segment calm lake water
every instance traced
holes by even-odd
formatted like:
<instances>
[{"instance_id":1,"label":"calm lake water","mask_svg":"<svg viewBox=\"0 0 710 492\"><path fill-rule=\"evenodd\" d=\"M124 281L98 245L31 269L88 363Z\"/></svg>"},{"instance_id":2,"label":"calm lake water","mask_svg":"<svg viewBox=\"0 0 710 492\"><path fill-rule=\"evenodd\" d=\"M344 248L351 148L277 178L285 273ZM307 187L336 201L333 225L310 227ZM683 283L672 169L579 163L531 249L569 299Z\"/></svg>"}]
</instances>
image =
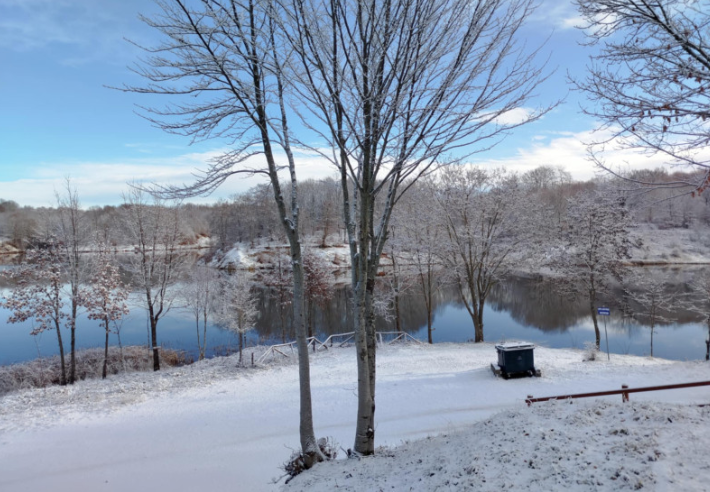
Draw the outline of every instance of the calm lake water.
<instances>
[{"instance_id":1,"label":"calm lake water","mask_svg":"<svg viewBox=\"0 0 710 492\"><path fill-rule=\"evenodd\" d=\"M491 295L484 311L484 333L486 341L522 340L548 347L583 348L586 342L594 342L594 330L586 302L563 299L548 283L515 277L500 284ZM654 335L654 356L678 360L705 359L707 326L698 315L680 311L671 313L676 322L657 326ZM35 337L30 335L31 323L15 324L6 323L9 312L0 308L0 364L11 364L57 353L56 335L52 330ZM443 288L437 293L433 324L434 342L466 342L473 339L473 325L466 309L460 302L454 289ZM650 328L622 317L610 298L611 316L606 318L610 352L619 354L650 355ZM197 354L195 319L184 309L175 307L159 322L158 337L163 346L178 349ZM328 335L350 331L347 289L339 288L328 303L315 309L314 324L317 337L323 341ZM259 293L260 316L256 328L248 334L248 344L281 343L282 329L278 301L265 290ZM416 284L401 296L402 329L420 340L426 340L426 309ZM147 319L136 294L131 302L131 314L122 321L120 338L123 345L146 345L148 341ZM103 347L103 333L99 323L82 317L78 322L77 343L80 348ZM207 342L209 356L237 347L237 337L232 333L213 324L208 327ZM666 278L680 288L691 278L703 270L684 268L656 268L648 273ZM394 322L378 319L378 331L394 330ZM286 311L284 328L288 339L293 339ZM600 316L600 327L602 331L602 349L606 349L603 320ZM118 344L118 334L111 334L111 344ZM68 333L62 333L68 348Z\"/></svg>"}]
</instances>

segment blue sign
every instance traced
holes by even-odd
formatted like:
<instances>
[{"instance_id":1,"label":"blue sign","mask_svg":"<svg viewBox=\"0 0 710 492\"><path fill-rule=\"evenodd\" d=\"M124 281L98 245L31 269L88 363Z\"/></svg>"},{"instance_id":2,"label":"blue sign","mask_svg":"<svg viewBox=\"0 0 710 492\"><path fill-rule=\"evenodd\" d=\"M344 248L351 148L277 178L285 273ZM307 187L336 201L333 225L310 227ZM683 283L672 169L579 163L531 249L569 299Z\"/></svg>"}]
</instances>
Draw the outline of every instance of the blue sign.
<instances>
[{"instance_id":1,"label":"blue sign","mask_svg":"<svg viewBox=\"0 0 710 492\"><path fill-rule=\"evenodd\" d=\"M605 316L609 316L610 314L610 308L602 307L598 307L597 310L597 314L600 315Z\"/></svg>"}]
</instances>

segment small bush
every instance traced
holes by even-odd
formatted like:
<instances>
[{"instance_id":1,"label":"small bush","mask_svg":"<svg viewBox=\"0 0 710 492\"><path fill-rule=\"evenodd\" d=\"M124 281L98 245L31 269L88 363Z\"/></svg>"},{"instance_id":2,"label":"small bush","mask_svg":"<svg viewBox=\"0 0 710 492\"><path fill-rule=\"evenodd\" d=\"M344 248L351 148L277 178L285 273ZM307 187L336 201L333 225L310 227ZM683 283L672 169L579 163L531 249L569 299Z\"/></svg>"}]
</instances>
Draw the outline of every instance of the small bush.
<instances>
[{"instance_id":1,"label":"small bush","mask_svg":"<svg viewBox=\"0 0 710 492\"><path fill-rule=\"evenodd\" d=\"M599 354L599 350L594 342L589 341L584 343L584 361L594 361L598 359Z\"/></svg>"},{"instance_id":2,"label":"small bush","mask_svg":"<svg viewBox=\"0 0 710 492\"><path fill-rule=\"evenodd\" d=\"M60 384L61 368L59 355L6 366L0 366L0 395L16 390L30 388L39 388ZM121 372L140 372L153 370L152 352L144 346L129 346L123 348L122 353L118 347L110 347L107 369L109 375ZM77 351L76 356L76 372L77 380L101 378L104 358L104 351L102 347ZM161 364L168 367L190 364L193 360L183 352L162 348L160 352ZM69 357L67 353L65 360L68 374Z\"/></svg>"},{"instance_id":3,"label":"small bush","mask_svg":"<svg viewBox=\"0 0 710 492\"><path fill-rule=\"evenodd\" d=\"M309 468L311 466L307 466L306 459L300 450L293 452L289 460L283 466L284 471L287 473L288 477L284 483L288 483L293 478ZM326 460L334 460L337 456L337 444L329 438L319 438L317 444Z\"/></svg>"}]
</instances>

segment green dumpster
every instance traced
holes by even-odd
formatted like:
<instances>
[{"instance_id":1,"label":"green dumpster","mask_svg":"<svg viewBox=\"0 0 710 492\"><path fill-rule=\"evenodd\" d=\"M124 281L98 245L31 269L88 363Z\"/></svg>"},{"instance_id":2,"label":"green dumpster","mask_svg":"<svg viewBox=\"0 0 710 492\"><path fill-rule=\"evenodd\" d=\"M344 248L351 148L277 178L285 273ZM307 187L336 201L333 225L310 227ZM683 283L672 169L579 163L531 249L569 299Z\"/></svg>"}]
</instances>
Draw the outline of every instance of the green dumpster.
<instances>
[{"instance_id":1,"label":"green dumpster","mask_svg":"<svg viewBox=\"0 0 710 492\"><path fill-rule=\"evenodd\" d=\"M495 345L498 357L498 364L493 369L494 374L501 375L506 379L511 376L527 375L528 376L541 376L540 371L535 368L534 357L533 353L534 345L530 343L520 342L509 342Z\"/></svg>"}]
</instances>

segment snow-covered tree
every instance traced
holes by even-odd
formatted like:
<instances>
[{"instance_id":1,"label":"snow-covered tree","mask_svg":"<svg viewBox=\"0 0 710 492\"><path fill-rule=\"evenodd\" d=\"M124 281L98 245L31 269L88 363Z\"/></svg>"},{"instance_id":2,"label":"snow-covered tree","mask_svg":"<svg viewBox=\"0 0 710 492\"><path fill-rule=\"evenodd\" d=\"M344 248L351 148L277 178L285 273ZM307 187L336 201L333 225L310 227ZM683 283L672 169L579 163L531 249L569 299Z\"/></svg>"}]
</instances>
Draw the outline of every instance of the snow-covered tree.
<instances>
[{"instance_id":1,"label":"snow-covered tree","mask_svg":"<svg viewBox=\"0 0 710 492\"><path fill-rule=\"evenodd\" d=\"M630 299L637 304L632 311L632 316L636 319L646 323L650 326L651 333L650 340L650 356L653 357L654 344L653 346L654 333L656 325L660 323L669 323L673 320L671 316L671 311L676 301L676 297L670 290L669 284L661 277L650 275L641 276L635 275L632 282L633 288L628 290Z\"/></svg>"},{"instance_id":2,"label":"snow-covered tree","mask_svg":"<svg viewBox=\"0 0 710 492\"><path fill-rule=\"evenodd\" d=\"M418 287L426 307L427 315L427 335L429 344L433 343L433 316L434 298L440 287L436 272L441 263L439 255L445 230L441 217L433 206L435 183L430 180L423 180L418 183L404 198L402 203L394 220L399 224L401 248L411 256L415 269Z\"/></svg>"},{"instance_id":3,"label":"snow-covered tree","mask_svg":"<svg viewBox=\"0 0 710 492\"><path fill-rule=\"evenodd\" d=\"M89 319L100 321L105 332L104 359L102 373L102 378L106 378L107 372L109 345L109 336L111 332L111 325L116 323L130 312L126 303L130 292L127 285L122 282L119 269L114 258L110 253L108 245L98 245L99 252L94 260L91 275L87 286L80 292L82 305L86 308Z\"/></svg>"},{"instance_id":4,"label":"snow-covered tree","mask_svg":"<svg viewBox=\"0 0 710 492\"><path fill-rule=\"evenodd\" d=\"M155 371L160 370L159 346L157 336L157 327L159 322L169 311L175 298L174 285L184 261L185 253L179 250L180 239L179 206L168 207L158 200L149 203L147 195L137 188L132 188L128 194L124 195L123 222L126 238L134 248L129 267L134 282L141 292L141 298L148 315L150 334L153 356L153 366Z\"/></svg>"},{"instance_id":5,"label":"snow-covered tree","mask_svg":"<svg viewBox=\"0 0 710 492\"><path fill-rule=\"evenodd\" d=\"M595 344L599 349L601 340L596 311L600 295L609 291L610 281L615 278L619 280L624 274L623 260L629 257L631 219L623 199L600 191L578 194L568 201L567 220L560 229L560 245L551 255L549 266L555 273L558 288L567 295L587 298L595 332Z\"/></svg>"},{"instance_id":6,"label":"snow-covered tree","mask_svg":"<svg viewBox=\"0 0 710 492\"><path fill-rule=\"evenodd\" d=\"M707 121L710 117L710 9L706 0L575 0L584 21L581 25L591 44L599 47L591 59L585 78L576 82L588 95L592 102L585 110L611 132L611 137L600 145L597 162L604 166L603 145L616 137L627 147L647 153L665 155L669 163L692 167L700 172L686 178L666 182L634 180L640 184L654 184L696 194L702 193L710 184L710 155L707 151L709 133Z\"/></svg>"},{"instance_id":7,"label":"snow-covered tree","mask_svg":"<svg viewBox=\"0 0 710 492\"><path fill-rule=\"evenodd\" d=\"M182 197L210 193L234 174L260 175L268 177L270 186L262 188L273 197L279 222L289 244L293 279L293 315L299 358L300 414L300 441L306 468L326 458L318 446L313 427L309 359L306 337L304 294L304 277L301 246L299 193L290 117L294 114L287 110L293 78L287 72L293 51L285 40L286 31L279 27L282 3L274 1L237 0L190 2L183 0L165 0L159 4L161 11L152 18L143 17L145 23L163 35L163 42L156 48L144 48L148 54L136 71L148 81L145 87L125 87L126 90L142 93L168 95L174 99L168 108L147 108L148 117L153 123L169 132L188 136L193 139L225 138L232 148L212 164L194 184L152 190L168 197ZM287 171L289 196L284 193L278 174L283 169ZM258 162L260 156L262 164L251 168L245 161ZM275 209L271 205L267 211L273 215ZM186 94L198 96L185 99Z\"/></svg>"},{"instance_id":8,"label":"snow-covered tree","mask_svg":"<svg viewBox=\"0 0 710 492\"><path fill-rule=\"evenodd\" d=\"M16 269L10 270L4 274L16 283L7 297L2 300L2 306L12 312L7 321L9 323L17 323L32 320L33 324L32 335L38 335L48 330L54 330L57 337L61 371L60 384L67 384L67 378L64 349L61 329L71 318L64 308L65 304L63 285L63 258L55 239L43 250L32 250L27 253L23 263Z\"/></svg>"},{"instance_id":9,"label":"snow-covered tree","mask_svg":"<svg viewBox=\"0 0 710 492\"><path fill-rule=\"evenodd\" d=\"M254 323L258 315L257 302L257 297L252 291L252 286L244 273L236 273L223 277L220 281L220 295L217 303L215 317L220 325L237 334L239 351L239 364L243 363L243 350L245 343L246 333L254 327Z\"/></svg>"},{"instance_id":10,"label":"snow-covered tree","mask_svg":"<svg viewBox=\"0 0 710 492\"><path fill-rule=\"evenodd\" d=\"M535 211L517 177L502 170L487 171L481 168L448 167L442 172L436 196L437 209L445 221L446 238L442 243L439 254L459 291L460 297L474 324L475 342L484 342L483 317L484 306L492 288L523 260L531 256L535 247L534 236L537 231Z\"/></svg>"},{"instance_id":11,"label":"snow-covered tree","mask_svg":"<svg viewBox=\"0 0 710 492\"><path fill-rule=\"evenodd\" d=\"M67 324L70 331L70 350L69 383L73 384L76 379L76 332L78 311L81 303L80 294L81 285L84 277L80 260L80 250L86 243L88 236L86 224L83 213L80 209L79 199L76 189L72 187L71 182L67 177L65 184L65 194L56 193L57 209L56 236L58 240L58 245L62 251L63 263L68 283L69 318Z\"/></svg>"},{"instance_id":12,"label":"snow-covered tree","mask_svg":"<svg viewBox=\"0 0 710 492\"><path fill-rule=\"evenodd\" d=\"M522 108L544 77L534 63L535 55L516 45L516 35L534 7L531 0L481 0L474 6L467 0L401 0L390 2L378 0L292 0L281 3L287 23L284 29L301 65L292 73L302 112L310 111L304 121L317 135L317 144L310 147L337 166L342 188L342 206L352 265L353 326L358 354L358 410L354 452L367 455L374 453L375 432L376 340L373 297L380 260L388 237L391 214L401 196L416 179L443 162L460 161L472 153L490 148L506 130L537 119L546 110L528 112L517 121L499 117Z\"/></svg>"},{"instance_id":13,"label":"snow-covered tree","mask_svg":"<svg viewBox=\"0 0 710 492\"><path fill-rule=\"evenodd\" d=\"M691 291L689 296L684 303L689 309L701 316L707 325L708 333L706 340L706 361L710 360L710 274L706 272L696 275L690 284Z\"/></svg>"},{"instance_id":14,"label":"snow-covered tree","mask_svg":"<svg viewBox=\"0 0 710 492\"><path fill-rule=\"evenodd\" d=\"M310 251L306 251L303 256L305 279L305 290L306 312L308 335L310 337L314 336L313 330L315 311L316 306L322 306L332 297L333 293L332 286L329 281L329 273L322 259Z\"/></svg>"},{"instance_id":15,"label":"snow-covered tree","mask_svg":"<svg viewBox=\"0 0 710 492\"><path fill-rule=\"evenodd\" d=\"M408 253L408 239L404 233L404 227L400 220L402 215L395 215L390 222L390 229L388 245L386 249L386 255L391 267L388 270L389 275L384 275L381 279L381 283L385 284L385 290L390 291L385 294L391 304L391 308L395 331L402 332L402 316L401 303L402 295L406 293L412 286L414 282L407 265L403 264L403 256Z\"/></svg>"},{"instance_id":16,"label":"snow-covered tree","mask_svg":"<svg viewBox=\"0 0 710 492\"><path fill-rule=\"evenodd\" d=\"M291 264L287 256L278 253L273 260L274 269L265 273L263 277L264 284L274 293L278 305L282 344L286 342L287 335L286 330L286 321L285 310L292 303L293 295L293 283L291 269Z\"/></svg>"},{"instance_id":17,"label":"snow-covered tree","mask_svg":"<svg viewBox=\"0 0 710 492\"><path fill-rule=\"evenodd\" d=\"M198 360L204 360L207 346L207 329L209 317L211 316L218 283L218 275L216 271L205 264L194 265L190 271L181 290L180 295L184 304L194 318L196 329L198 352Z\"/></svg>"}]
</instances>

